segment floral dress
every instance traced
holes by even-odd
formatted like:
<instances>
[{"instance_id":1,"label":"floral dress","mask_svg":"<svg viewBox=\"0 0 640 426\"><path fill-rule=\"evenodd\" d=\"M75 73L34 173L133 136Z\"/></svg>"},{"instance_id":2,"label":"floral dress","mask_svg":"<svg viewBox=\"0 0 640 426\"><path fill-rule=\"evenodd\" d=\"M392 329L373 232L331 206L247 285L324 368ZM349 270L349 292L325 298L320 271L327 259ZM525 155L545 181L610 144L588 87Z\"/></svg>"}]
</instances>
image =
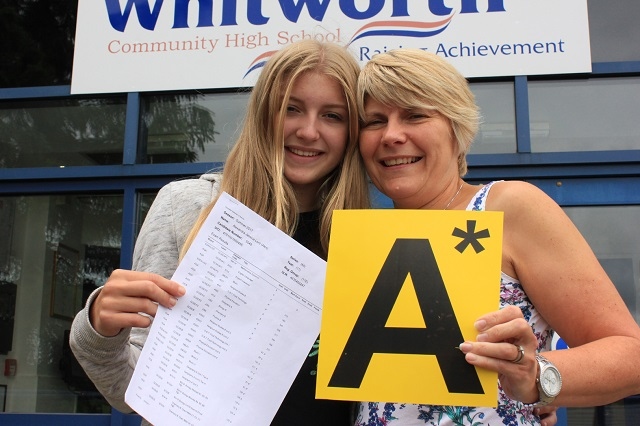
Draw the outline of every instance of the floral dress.
<instances>
[{"instance_id":1,"label":"floral dress","mask_svg":"<svg viewBox=\"0 0 640 426\"><path fill-rule=\"evenodd\" d=\"M522 403L508 398L498 382L498 408L447 406L442 406L380 402L360 402L357 411L356 426L379 426L386 425L397 426L420 425L455 426L468 425L472 426L487 425L497 426L502 425L514 426L519 425L540 425L540 419L532 413L533 409L524 407ZM538 341L538 351L550 350L552 336L552 332L548 324L537 311L525 293L519 281L501 272L500 295L500 308L510 305L518 306L522 310L524 317L531 326ZM491 186L496 182L491 182L479 190L468 205L466 210L484 211L486 198Z\"/></svg>"}]
</instances>

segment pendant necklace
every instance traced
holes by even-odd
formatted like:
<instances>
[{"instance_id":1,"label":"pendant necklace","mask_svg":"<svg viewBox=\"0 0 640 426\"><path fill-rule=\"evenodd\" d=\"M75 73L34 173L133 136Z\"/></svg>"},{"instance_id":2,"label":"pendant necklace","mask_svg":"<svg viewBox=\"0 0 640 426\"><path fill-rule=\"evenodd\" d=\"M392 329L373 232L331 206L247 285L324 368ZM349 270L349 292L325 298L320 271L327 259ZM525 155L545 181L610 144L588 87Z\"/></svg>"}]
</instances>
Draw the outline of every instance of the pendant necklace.
<instances>
[{"instance_id":1,"label":"pendant necklace","mask_svg":"<svg viewBox=\"0 0 640 426\"><path fill-rule=\"evenodd\" d=\"M444 209L445 210L449 209L448 208L458 195L460 192L464 184L464 180L459 187L457 191L453 197L447 204Z\"/></svg>"}]
</instances>

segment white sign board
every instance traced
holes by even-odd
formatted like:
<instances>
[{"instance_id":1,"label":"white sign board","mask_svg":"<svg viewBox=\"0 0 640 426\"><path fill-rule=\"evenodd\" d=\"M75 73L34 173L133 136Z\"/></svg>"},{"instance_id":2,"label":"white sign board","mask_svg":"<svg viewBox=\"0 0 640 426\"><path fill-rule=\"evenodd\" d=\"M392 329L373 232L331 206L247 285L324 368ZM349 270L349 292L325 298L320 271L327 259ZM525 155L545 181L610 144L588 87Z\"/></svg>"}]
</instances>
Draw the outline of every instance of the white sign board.
<instances>
[{"instance_id":1,"label":"white sign board","mask_svg":"<svg viewBox=\"0 0 640 426\"><path fill-rule=\"evenodd\" d=\"M71 93L127 92L240 87L252 87L263 63L273 52L290 43L305 38L333 41L347 45L362 65L376 53L400 47L423 48L445 57L467 77L576 73L591 72L587 0L264 0L79 0Z\"/></svg>"}]
</instances>

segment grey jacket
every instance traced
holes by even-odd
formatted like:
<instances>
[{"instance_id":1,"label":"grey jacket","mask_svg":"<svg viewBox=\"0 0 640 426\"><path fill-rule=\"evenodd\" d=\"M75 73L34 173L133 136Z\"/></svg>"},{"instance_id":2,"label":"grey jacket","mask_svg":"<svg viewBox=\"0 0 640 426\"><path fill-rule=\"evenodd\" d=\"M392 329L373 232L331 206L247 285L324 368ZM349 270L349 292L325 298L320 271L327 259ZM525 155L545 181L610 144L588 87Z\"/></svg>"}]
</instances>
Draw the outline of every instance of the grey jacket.
<instances>
[{"instance_id":1,"label":"grey jacket","mask_svg":"<svg viewBox=\"0 0 640 426\"><path fill-rule=\"evenodd\" d=\"M155 273L170 279L177 267L179 251L202 209L207 206L218 193L220 174L204 174L200 178L175 181L165 186L160 190L149 211L136 242L133 259L133 270ZM148 334L149 328L124 329L115 337L104 337L95 331L89 321L89 307L101 289L99 288L92 293L83 309L77 315L72 324L70 338L71 349L89 377L106 400L115 408L125 414L133 411L124 401L125 392Z\"/></svg>"}]
</instances>

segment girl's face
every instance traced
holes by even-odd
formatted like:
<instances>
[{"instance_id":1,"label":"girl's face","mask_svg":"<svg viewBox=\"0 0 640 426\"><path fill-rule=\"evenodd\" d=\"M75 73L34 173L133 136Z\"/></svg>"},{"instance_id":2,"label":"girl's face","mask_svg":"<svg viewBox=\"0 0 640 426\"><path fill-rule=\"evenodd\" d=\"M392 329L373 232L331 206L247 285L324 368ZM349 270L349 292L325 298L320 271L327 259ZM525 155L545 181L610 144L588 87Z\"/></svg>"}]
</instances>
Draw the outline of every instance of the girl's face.
<instances>
[{"instance_id":1,"label":"girl's face","mask_svg":"<svg viewBox=\"0 0 640 426\"><path fill-rule=\"evenodd\" d=\"M303 212L315 208L317 191L326 177L336 168L343 158L348 140L349 125L347 104L340 85L336 80L321 73L307 72L298 77L293 85L284 121L284 175L295 189L300 207Z\"/></svg>"},{"instance_id":2,"label":"girl's face","mask_svg":"<svg viewBox=\"0 0 640 426\"><path fill-rule=\"evenodd\" d=\"M450 182L459 178L457 159L459 151L449 120L437 112L421 109L409 110L394 106L387 106L369 98L365 104L365 119L360 131L359 146L367 171L372 181L380 191L393 200L395 206L399 208L428 208L440 201L440 196Z\"/></svg>"}]
</instances>

